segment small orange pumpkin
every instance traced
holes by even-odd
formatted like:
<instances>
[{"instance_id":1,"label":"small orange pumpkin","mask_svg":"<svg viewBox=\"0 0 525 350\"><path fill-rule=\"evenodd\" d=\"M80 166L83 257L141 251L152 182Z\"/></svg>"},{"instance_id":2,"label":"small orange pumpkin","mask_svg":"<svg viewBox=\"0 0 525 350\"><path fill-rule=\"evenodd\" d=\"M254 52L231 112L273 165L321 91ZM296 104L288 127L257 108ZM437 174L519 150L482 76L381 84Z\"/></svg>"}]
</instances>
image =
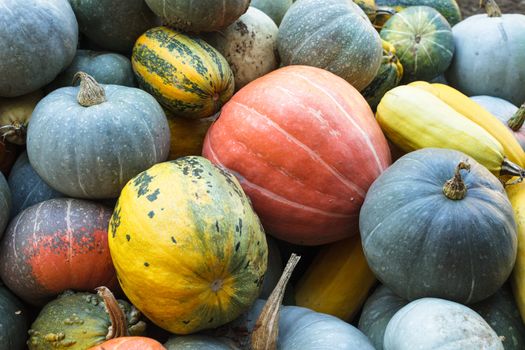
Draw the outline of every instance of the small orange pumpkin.
<instances>
[{"instance_id":1,"label":"small orange pumpkin","mask_svg":"<svg viewBox=\"0 0 525 350\"><path fill-rule=\"evenodd\" d=\"M125 337L116 338L109 340L103 343L89 349L90 350L166 350L166 348L160 343L153 339L145 337L129 336Z\"/></svg>"}]
</instances>

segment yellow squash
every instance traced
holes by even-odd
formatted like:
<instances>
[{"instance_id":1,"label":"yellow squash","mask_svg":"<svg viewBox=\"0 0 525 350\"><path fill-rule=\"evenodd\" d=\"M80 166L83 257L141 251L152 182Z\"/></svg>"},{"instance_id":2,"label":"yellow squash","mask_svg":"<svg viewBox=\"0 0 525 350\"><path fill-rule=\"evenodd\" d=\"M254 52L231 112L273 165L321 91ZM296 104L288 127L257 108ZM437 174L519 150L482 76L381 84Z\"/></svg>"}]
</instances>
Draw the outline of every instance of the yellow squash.
<instances>
[{"instance_id":1,"label":"yellow squash","mask_svg":"<svg viewBox=\"0 0 525 350\"><path fill-rule=\"evenodd\" d=\"M525 183L507 187L507 193L514 211L517 225L518 239L518 246L517 257L512 276L511 275L511 280L515 299L523 321L525 322Z\"/></svg>"},{"instance_id":2,"label":"yellow squash","mask_svg":"<svg viewBox=\"0 0 525 350\"><path fill-rule=\"evenodd\" d=\"M506 159L504 149L500 142L482 127L458 112L435 95L418 87L404 85L397 87L386 93L378 106L377 113L377 120L386 136L396 145L407 152L429 147L454 149L471 156L497 176L510 175L523 177L525 174L522 168Z\"/></svg>"},{"instance_id":3,"label":"yellow squash","mask_svg":"<svg viewBox=\"0 0 525 350\"><path fill-rule=\"evenodd\" d=\"M496 138L503 147L505 156L511 161L521 167L525 166L525 153L520 145L510 130L493 115L488 111L477 103L459 91L447 85L438 83L430 84L426 82L418 81L408 85L424 89L436 96L453 108L458 112L483 128Z\"/></svg>"},{"instance_id":4,"label":"yellow squash","mask_svg":"<svg viewBox=\"0 0 525 350\"><path fill-rule=\"evenodd\" d=\"M360 309L370 290L376 282L376 278L368 266L363 252L359 234L351 238L323 247L297 285L295 294L296 305L309 308L316 311L336 316L346 321L350 321Z\"/></svg>"},{"instance_id":5,"label":"yellow squash","mask_svg":"<svg viewBox=\"0 0 525 350\"><path fill-rule=\"evenodd\" d=\"M130 180L121 193L109 225L109 245L112 258L121 287L130 301L154 323L172 333L185 334L218 327L233 320L250 307L259 295L267 265L267 243L262 227L239 183L233 175L213 165L203 157L184 157L174 161L158 164Z\"/></svg>"}]
</instances>

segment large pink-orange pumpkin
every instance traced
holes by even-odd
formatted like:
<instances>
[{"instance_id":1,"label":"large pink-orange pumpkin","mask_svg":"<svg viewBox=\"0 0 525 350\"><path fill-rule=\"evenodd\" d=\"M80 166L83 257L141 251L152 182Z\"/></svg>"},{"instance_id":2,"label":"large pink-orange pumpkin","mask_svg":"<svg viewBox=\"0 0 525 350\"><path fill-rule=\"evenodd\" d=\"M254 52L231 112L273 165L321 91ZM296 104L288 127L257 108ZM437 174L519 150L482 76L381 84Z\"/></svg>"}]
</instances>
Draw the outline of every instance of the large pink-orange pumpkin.
<instances>
[{"instance_id":1,"label":"large pink-orange pumpkin","mask_svg":"<svg viewBox=\"0 0 525 350\"><path fill-rule=\"evenodd\" d=\"M295 244L316 245L333 242L358 233L358 214L369 186L390 163L390 154L387 142L378 125L368 104L358 91L344 80L329 72L318 68L303 66L289 66L277 70L252 82L239 91L223 108L220 116L208 131L202 154L213 162L230 170L237 176L243 188L250 197L266 231L278 238Z\"/></svg>"}]
</instances>

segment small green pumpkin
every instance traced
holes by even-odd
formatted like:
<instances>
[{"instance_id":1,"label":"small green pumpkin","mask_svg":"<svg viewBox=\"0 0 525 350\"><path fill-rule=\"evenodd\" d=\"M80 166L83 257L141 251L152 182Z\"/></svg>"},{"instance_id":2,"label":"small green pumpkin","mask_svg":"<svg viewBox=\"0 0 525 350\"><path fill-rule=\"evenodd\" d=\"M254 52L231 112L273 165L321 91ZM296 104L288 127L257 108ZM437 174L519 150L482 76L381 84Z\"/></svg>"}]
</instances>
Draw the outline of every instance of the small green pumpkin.
<instances>
[{"instance_id":1,"label":"small green pumpkin","mask_svg":"<svg viewBox=\"0 0 525 350\"><path fill-rule=\"evenodd\" d=\"M415 6L428 6L433 8L440 12L447 20L451 26L453 26L462 20L460 8L455 0L375 0L376 4L380 12L377 16L374 22L379 28L390 18L392 14L399 12L408 7Z\"/></svg>"},{"instance_id":2,"label":"small green pumpkin","mask_svg":"<svg viewBox=\"0 0 525 350\"><path fill-rule=\"evenodd\" d=\"M124 301L117 301L106 287L101 287L98 294L65 292L56 299L47 304L41 311L28 332L30 337L27 343L29 350L85 350L113 338L128 335L135 335L139 336L145 333L146 325L141 319L141 314L135 307Z\"/></svg>"},{"instance_id":3,"label":"small green pumpkin","mask_svg":"<svg viewBox=\"0 0 525 350\"><path fill-rule=\"evenodd\" d=\"M380 33L382 39L391 43L395 48L399 59L404 69L403 81L410 82L417 80L430 80L440 75L449 67L455 50L451 27L445 18L436 9L426 6L414 6L405 9L391 17L385 24Z\"/></svg>"}]
</instances>

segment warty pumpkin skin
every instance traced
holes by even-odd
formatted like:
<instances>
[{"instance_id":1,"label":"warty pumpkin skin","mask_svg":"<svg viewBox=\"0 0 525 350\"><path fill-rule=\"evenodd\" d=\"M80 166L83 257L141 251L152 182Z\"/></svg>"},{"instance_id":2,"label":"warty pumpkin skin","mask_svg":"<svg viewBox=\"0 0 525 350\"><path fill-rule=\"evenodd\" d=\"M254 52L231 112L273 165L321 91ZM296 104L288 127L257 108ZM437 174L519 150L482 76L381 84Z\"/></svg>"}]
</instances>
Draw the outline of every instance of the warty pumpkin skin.
<instances>
[{"instance_id":1,"label":"warty pumpkin skin","mask_svg":"<svg viewBox=\"0 0 525 350\"><path fill-rule=\"evenodd\" d=\"M125 56L115 53L99 51L85 50L78 49L76 53L75 57L71 65L56 78L51 84L46 87L48 93L61 87L72 86L72 82L76 73L80 71L84 72L92 76L99 84L109 84L133 87L136 86L134 75L130 60Z\"/></svg>"},{"instance_id":2,"label":"warty pumpkin skin","mask_svg":"<svg viewBox=\"0 0 525 350\"><path fill-rule=\"evenodd\" d=\"M0 98L0 143L5 141L19 145L24 145L26 142L27 127L33 111L38 102L44 97L43 93L40 89L29 94L13 98Z\"/></svg>"},{"instance_id":3,"label":"warty pumpkin skin","mask_svg":"<svg viewBox=\"0 0 525 350\"><path fill-rule=\"evenodd\" d=\"M97 199L116 198L129 179L156 163L166 160L169 150L170 137L168 124L162 108L152 96L140 89L115 85L99 85L88 74L80 73L81 86L61 88L46 96L35 108L28 128L27 151L32 166L42 179L56 190L71 197ZM96 96L96 99L87 101L85 96Z\"/></svg>"},{"instance_id":4,"label":"warty pumpkin skin","mask_svg":"<svg viewBox=\"0 0 525 350\"><path fill-rule=\"evenodd\" d=\"M282 68L260 78L240 90L223 108L220 116L208 131L203 148L203 155L215 163L233 171L253 203L255 209L268 233L280 239L293 243L307 245L318 245L336 241L357 233L357 215L367 189L373 181L390 163L390 155L387 143L374 118L369 106L361 95L344 80L327 71L308 66L291 66Z\"/></svg>"},{"instance_id":5,"label":"warty pumpkin skin","mask_svg":"<svg viewBox=\"0 0 525 350\"><path fill-rule=\"evenodd\" d=\"M11 207L12 207L11 200L11 194L9 186L3 174L0 172L0 238L2 237L4 230L8 223L10 215Z\"/></svg>"},{"instance_id":6,"label":"warty pumpkin skin","mask_svg":"<svg viewBox=\"0 0 525 350\"><path fill-rule=\"evenodd\" d=\"M11 189L12 197L12 208L10 218L14 218L19 213L23 210L33 205L49 199L64 197L64 195L50 187L35 171L29 162L27 152L23 152L18 158L13 167L8 179L9 188Z\"/></svg>"},{"instance_id":7,"label":"warty pumpkin skin","mask_svg":"<svg viewBox=\"0 0 525 350\"><path fill-rule=\"evenodd\" d=\"M501 182L486 169L466 154L453 150L427 148L407 154L398 160L379 177L370 188L360 213L360 231L365 255L371 269L378 279L400 296L408 300L426 297L438 297L468 304L480 301L495 293L510 276L516 259L517 247L516 224L513 211ZM471 172L463 170L469 167Z\"/></svg>"},{"instance_id":8,"label":"warty pumpkin skin","mask_svg":"<svg viewBox=\"0 0 525 350\"><path fill-rule=\"evenodd\" d=\"M160 24L160 20L157 17L149 8L143 0L127 0L123 1L105 0L69 0L78 20L80 31L94 43L107 50L120 52L127 55L129 54L137 38L147 30Z\"/></svg>"},{"instance_id":9,"label":"warty pumpkin skin","mask_svg":"<svg viewBox=\"0 0 525 350\"><path fill-rule=\"evenodd\" d=\"M343 78L359 91L365 88L375 77L381 64L382 56L381 40L378 34L363 11L352 0L302 0L292 5L285 15L279 28L278 39L278 49L282 65L307 65L325 69Z\"/></svg>"},{"instance_id":10,"label":"warty pumpkin skin","mask_svg":"<svg viewBox=\"0 0 525 350\"><path fill-rule=\"evenodd\" d=\"M4 38L0 43L0 97L15 97L30 93L42 87L50 82L64 69L69 65L75 54L78 38L78 25L74 14L67 0L1 0L0 23L4 24L0 29L0 37Z\"/></svg>"},{"instance_id":11,"label":"warty pumpkin skin","mask_svg":"<svg viewBox=\"0 0 525 350\"><path fill-rule=\"evenodd\" d=\"M25 342L27 335L27 323L26 312L21 302L0 282L0 349L11 350L21 350L25 349Z\"/></svg>"},{"instance_id":12,"label":"warty pumpkin skin","mask_svg":"<svg viewBox=\"0 0 525 350\"><path fill-rule=\"evenodd\" d=\"M250 0L145 0L146 4L162 19L162 22L174 28L187 32L210 32L222 29L228 26L245 13L250 4Z\"/></svg>"},{"instance_id":13,"label":"warty pumpkin skin","mask_svg":"<svg viewBox=\"0 0 525 350\"><path fill-rule=\"evenodd\" d=\"M157 325L173 333L186 334L209 328L215 328L231 321L247 310L260 293L267 264L267 246L263 229L245 194L234 176L201 157L184 157L177 160L156 165L132 179L123 189L109 225L109 246L120 284L130 301Z\"/></svg>"},{"instance_id":14,"label":"warty pumpkin skin","mask_svg":"<svg viewBox=\"0 0 525 350\"><path fill-rule=\"evenodd\" d=\"M423 298L412 302L399 310L389 322L384 337L384 350L430 349L493 350L504 350L503 344L497 334L481 316L468 307L451 301L435 298Z\"/></svg>"},{"instance_id":15,"label":"warty pumpkin skin","mask_svg":"<svg viewBox=\"0 0 525 350\"><path fill-rule=\"evenodd\" d=\"M132 66L141 88L153 95L163 106L171 111L175 116L189 118L201 118L208 117L219 111L222 105L230 99L234 91L234 76L225 58L214 48L198 37L187 35L166 27L157 27L149 30L138 39L133 49Z\"/></svg>"},{"instance_id":16,"label":"warty pumpkin skin","mask_svg":"<svg viewBox=\"0 0 525 350\"><path fill-rule=\"evenodd\" d=\"M68 289L83 291L90 290L101 285L116 286L117 282L107 243L107 227L111 214L111 210L99 204L77 199L60 198L45 201L26 209L11 221L0 246L0 276L6 285L23 300L34 305L41 305L57 295Z\"/></svg>"}]
</instances>

